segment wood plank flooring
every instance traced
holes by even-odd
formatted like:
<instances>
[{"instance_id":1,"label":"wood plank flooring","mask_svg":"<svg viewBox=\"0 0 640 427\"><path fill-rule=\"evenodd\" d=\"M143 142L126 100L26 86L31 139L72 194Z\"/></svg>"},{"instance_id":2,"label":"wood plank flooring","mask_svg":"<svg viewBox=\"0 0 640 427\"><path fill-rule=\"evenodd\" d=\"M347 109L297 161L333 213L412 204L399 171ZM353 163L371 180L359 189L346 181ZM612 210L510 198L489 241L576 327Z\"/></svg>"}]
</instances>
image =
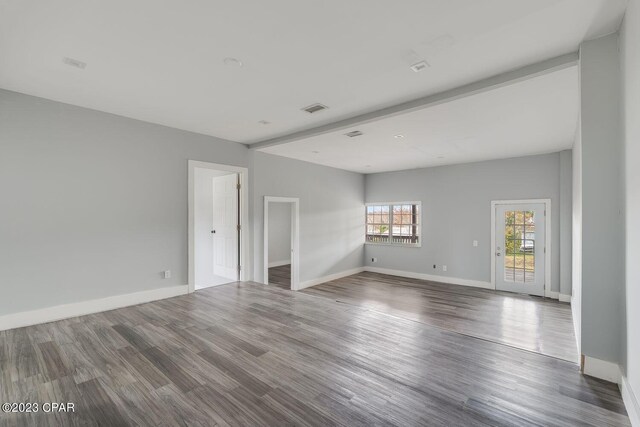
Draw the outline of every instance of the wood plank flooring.
<instances>
[{"instance_id":1,"label":"wood plank flooring","mask_svg":"<svg viewBox=\"0 0 640 427\"><path fill-rule=\"evenodd\" d=\"M549 299L496 291L365 272L309 288L303 292L412 320L460 333L532 351L577 363L578 357L570 304Z\"/></svg>"},{"instance_id":2,"label":"wood plank flooring","mask_svg":"<svg viewBox=\"0 0 640 427\"><path fill-rule=\"evenodd\" d=\"M421 425L492 426L533 425L556 426L629 426L629 422L616 385L582 376L574 363L472 337L422 323L322 297L253 283L233 283L170 299L47 324L0 332L0 402L75 402L76 413L0 414L0 426L132 425L153 426L261 426L336 426L414 426Z\"/></svg>"},{"instance_id":3,"label":"wood plank flooring","mask_svg":"<svg viewBox=\"0 0 640 427\"><path fill-rule=\"evenodd\" d=\"M274 285L280 287L284 289L291 289L291 264L276 267L272 267L268 269L269 279L269 284Z\"/></svg>"}]
</instances>

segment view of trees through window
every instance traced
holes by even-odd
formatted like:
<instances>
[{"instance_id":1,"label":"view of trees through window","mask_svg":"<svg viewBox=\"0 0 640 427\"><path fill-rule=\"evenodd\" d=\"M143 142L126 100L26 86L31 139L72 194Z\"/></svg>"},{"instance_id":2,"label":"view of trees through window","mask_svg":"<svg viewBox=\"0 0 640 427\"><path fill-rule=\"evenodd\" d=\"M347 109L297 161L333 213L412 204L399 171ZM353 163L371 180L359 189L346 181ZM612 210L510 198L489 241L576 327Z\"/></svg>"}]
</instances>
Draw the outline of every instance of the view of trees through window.
<instances>
[{"instance_id":1,"label":"view of trees through window","mask_svg":"<svg viewBox=\"0 0 640 427\"><path fill-rule=\"evenodd\" d=\"M419 244L419 211L420 205L411 203L400 203L394 204L367 205L366 209L366 241L369 243L381 243L392 244L415 245Z\"/></svg>"},{"instance_id":2,"label":"view of trees through window","mask_svg":"<svg viewBox=\"0 0 640 427\"><path fill-rule=\"evenodd\" d=\"M533 211L507 211L505 214L505 257L504 261L505 275L505 279L509 281L522 282L533 282L535 270L535 220Z\"/></svg>"}]
</instances>

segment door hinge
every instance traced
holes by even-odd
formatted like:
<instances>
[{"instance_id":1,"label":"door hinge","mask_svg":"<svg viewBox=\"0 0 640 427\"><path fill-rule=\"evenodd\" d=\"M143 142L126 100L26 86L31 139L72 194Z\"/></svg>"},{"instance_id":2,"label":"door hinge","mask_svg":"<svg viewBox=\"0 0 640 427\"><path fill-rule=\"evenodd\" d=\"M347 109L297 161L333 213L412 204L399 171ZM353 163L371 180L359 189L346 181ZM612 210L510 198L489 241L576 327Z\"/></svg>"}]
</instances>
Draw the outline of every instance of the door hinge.
<instances>
[{"instance_id":1,"label":"door hinge","mask_svg":"<svg viewBox=\"0 0 640 427\"><path fill-rule=\"evenodd\" d=\"M237 231L241 231L241 225L237 225Z\"/></svg>"},{"instance_id":2,"label":"door hinge","mask_svg":"<svg viewBox=\"0 0 640 427\"><path fill-rule=\"evenodd\" d=\"M547 213L545 209L544 211L544 215L546 218Z\"/></svg>"},{"instance_id":3,"label":"door hinge","mask_svg":"<svg viewBox=\"0 0 640 427\"><path fill-rule=\"evenodd\" d=\"M237 184L236 187L239 191L241 188L241 184Z\"/></svg>"}]
</instances>

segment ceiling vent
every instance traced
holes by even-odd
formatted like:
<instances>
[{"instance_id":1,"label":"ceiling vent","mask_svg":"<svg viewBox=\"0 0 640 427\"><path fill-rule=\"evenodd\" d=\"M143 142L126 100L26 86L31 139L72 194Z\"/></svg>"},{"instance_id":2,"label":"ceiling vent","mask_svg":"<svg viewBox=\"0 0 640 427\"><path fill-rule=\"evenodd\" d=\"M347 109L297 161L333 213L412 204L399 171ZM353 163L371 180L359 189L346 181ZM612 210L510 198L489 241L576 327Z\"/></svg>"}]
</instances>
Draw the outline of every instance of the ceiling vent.
<instances>
[{"instance_id":1,"label":"ceiling vent","mask_svg":"<svg viewBox=\"0 0 640 427\"><path fill-rule=\"evenodd\" d=\"M429 67L429 64L425 61L421 61L410 66L410 69L415 72L419 72Z\"/></svg>"},{"instance_id":2,"label":"ceiling vent","mask_svg":"<svg viewBox=\"0 0 640 427\"><path fill-rule=\"evenodd\" d=\"M346 133L345 135L349 137L355 137L363 135L363 132L359 131L360 130L357 130Z\"/></svg>"},{"instance_id":3,"label":"ceiling vent","mask_svg":"<svg viewBox=\"0 0 640 427\"><path fill-rule=\"evenodd\" d=\"M311 105L304 108L302 110L307 112L311 114L328 109L328 107L322 104L318 103Z\"/></svg>"},{"instance_id":4,"label":"ceiling vent","mask_svg":"<svg viewBox=\"0 0 640 427\"><path fill-rule=\"evenodd\" d=\"M67 57L64 57L62 60L63 63L67 65L81 69L85 69L87 64L85 62L79 61L79 60Z\"/></svg>"}]
</instances>

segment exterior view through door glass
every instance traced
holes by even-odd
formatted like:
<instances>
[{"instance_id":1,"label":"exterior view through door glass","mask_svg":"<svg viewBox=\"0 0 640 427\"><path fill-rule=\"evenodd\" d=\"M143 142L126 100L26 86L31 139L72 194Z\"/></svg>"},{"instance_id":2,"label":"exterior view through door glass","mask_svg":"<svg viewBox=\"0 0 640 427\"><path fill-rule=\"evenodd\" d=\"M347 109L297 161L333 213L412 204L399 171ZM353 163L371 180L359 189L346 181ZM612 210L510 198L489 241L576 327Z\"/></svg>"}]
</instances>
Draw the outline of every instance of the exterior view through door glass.
<instances>
[{"instance_id":1,"label":"exterior view through door glass","mask_svg":"<svg viewBox=\"0 0 640 427\"><path fill-rule=\"evenodd\" d=\"M502 204L496 206L496 245L495 249L496 275L496 289L500 290L544 296L545 278L545 237L546 218L544 203Z\"/></svg>"}]
</instances>

